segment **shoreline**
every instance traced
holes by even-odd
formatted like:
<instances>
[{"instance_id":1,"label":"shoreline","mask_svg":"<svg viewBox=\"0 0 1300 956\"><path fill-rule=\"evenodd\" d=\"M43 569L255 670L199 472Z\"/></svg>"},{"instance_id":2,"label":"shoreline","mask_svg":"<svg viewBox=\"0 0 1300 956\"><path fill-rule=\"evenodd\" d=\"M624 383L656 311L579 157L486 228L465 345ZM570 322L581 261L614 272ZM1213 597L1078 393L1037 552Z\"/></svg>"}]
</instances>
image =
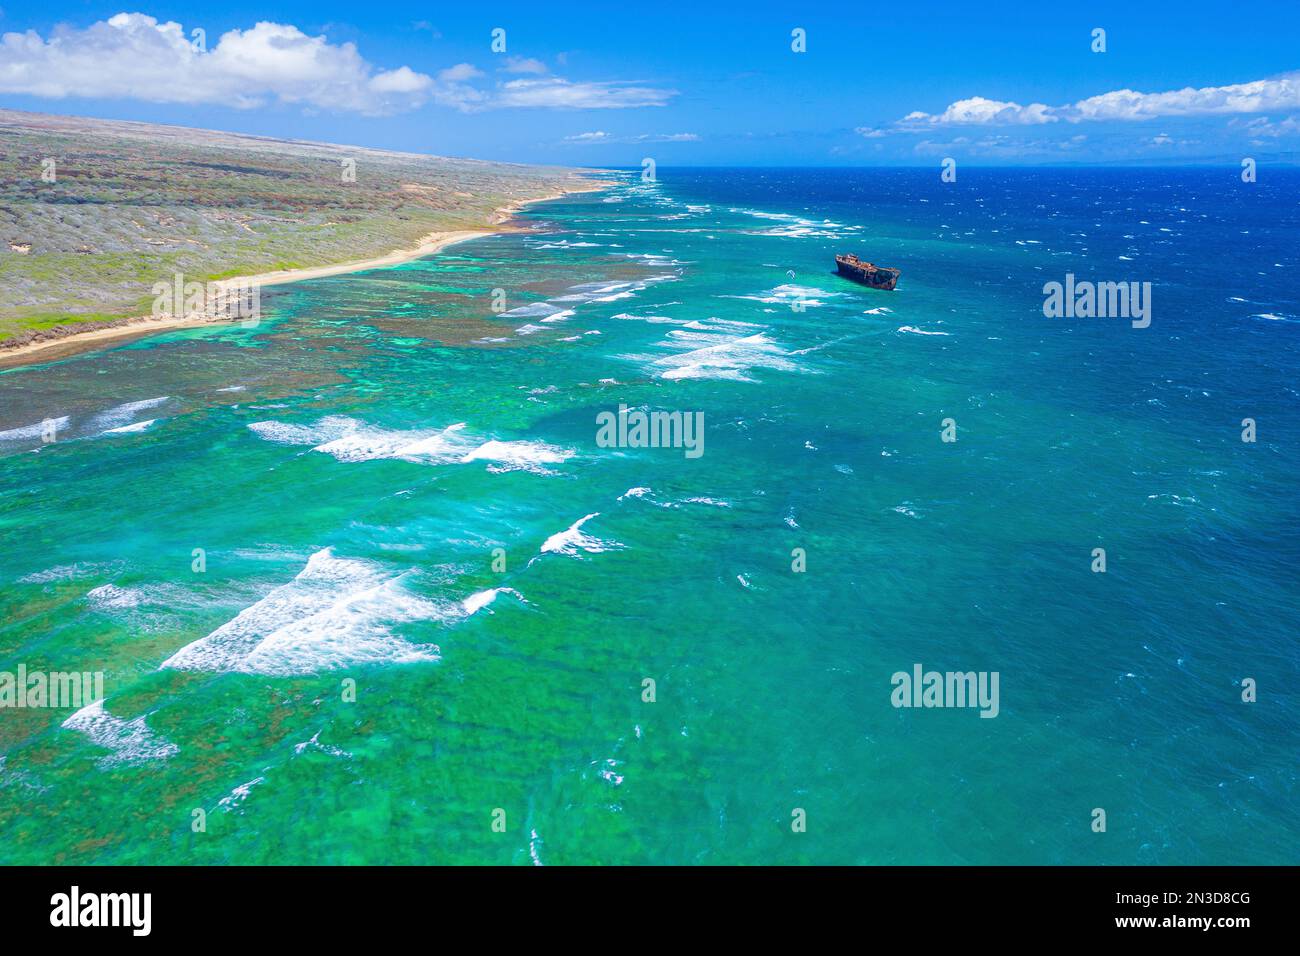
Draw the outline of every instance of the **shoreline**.
<instances>
[{"instance_id":1,"label":"shoreline","mask_svg":"<svg viewBox=\"0 0 1300 956\"><path fill-rule=\"evenodd\" d=\"M560 199L567 195L606 190L610 184L597 182L583 188L562 188L553 193L531 199L519 200L497 208L493 222L480 229L434 231L422 237L415 247L395 250L369 259L216 280L212 283L225 288L241 285L271 286L393 266L435 254L456 243L510 231L506 226L515 215L529 205ZM125 340L174 330L240 322L239 318L170 316L162 318L144 317L123 320L118 324L93 327L8 348L0 344L0 370L4 370L66 358Z\"/></svg>"}]
</instances>

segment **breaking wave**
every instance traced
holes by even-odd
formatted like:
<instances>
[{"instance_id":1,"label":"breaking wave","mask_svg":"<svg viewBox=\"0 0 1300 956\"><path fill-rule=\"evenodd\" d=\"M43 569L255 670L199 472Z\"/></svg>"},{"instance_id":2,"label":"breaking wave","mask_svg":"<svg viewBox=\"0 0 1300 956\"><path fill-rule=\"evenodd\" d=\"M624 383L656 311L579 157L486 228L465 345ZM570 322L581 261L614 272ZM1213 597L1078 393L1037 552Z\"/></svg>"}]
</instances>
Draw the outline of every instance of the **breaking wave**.
<instances>
[{"instance_id":1,"label":"breaking wave","mask_svg":"<svg viewBox=\"0 0 1300 956\"><path fill-rule=\"evenodd\" d=\"M447 618L449 610L410 593L401 585L405 574L396 574L368 561L336 557L330 547L314 553L294 580L277 588L208 635L186 646L162 663L161 668L193 671L238 672L278 675L300 675L357 664L402 663L439 660L438 647L407 642L393 630L413 621Z\"/></svg>"},{"instance_id":2,"label":"breaking wave","mask_svg":"<svg viewBox=\"0 0 1300 956\"><path fill-rule=\"evenodd\" d=\"M378 428L355 419L338 416L328 416L311 425L267 421L250 423L248 428L265 440L282 444L311 446L312 451L328 454L342 462L359 462L386 459L396 459L427 464L469 463L476 461L491 461L489 470L495 473L521 470L539 474L552 474L543 465L563 463L575 454L573 450L538 441L504 441L493 439L482 441L468 434L465 423L456 423L437 431L409 431Z\"/></svg>"}]
</instances>

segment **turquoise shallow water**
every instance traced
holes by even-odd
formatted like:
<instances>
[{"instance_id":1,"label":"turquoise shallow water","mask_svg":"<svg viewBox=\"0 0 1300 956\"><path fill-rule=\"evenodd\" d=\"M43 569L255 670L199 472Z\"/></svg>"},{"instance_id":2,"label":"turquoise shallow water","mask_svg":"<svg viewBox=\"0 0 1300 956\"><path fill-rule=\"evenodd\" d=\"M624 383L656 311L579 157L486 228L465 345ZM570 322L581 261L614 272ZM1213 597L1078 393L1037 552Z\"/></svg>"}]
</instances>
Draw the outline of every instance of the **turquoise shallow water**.
<instances>
[{"instance_id":1,"label":"turquoise shallow water","mask_svg":"<svg viewBox=\"0 0 1300 956\"><path fill-rule=\"evenodd\" d=\"M183 331L0 377L0 670L105 671L103 709L0 709L0 861L15 863L1294 863L1300 824L1296 780L1300 525L1295 493L1300 176L1278 173L1251 188L1218 171L969 171L951 185L929 171L664 171L658 184L627 175L612 191L535 206L528 233L480 239L400 267L267 290L263 325ZM1065 276L1153 282L1153 322L1043 318L1041 286ZM892 673L924 668L1000 673L1000 713L891 707ZM703 413L705 451L598 446L596 415L619 407ZM834 277L827 265L843 249L904 269L897 293L869 291ZM67 418L51 445L31 426ZM1258 442L1239 440L1244 417L1257 420ZM1258 681L1258 702L1240 700L1245 677ZM1091 831L1093 808L1106 809L1107 832ZM1089 569L1097 547L1107 549L1106 574ZM943 419L955 419L958 441L941 442Z\"/></svg>"}]
</instances>

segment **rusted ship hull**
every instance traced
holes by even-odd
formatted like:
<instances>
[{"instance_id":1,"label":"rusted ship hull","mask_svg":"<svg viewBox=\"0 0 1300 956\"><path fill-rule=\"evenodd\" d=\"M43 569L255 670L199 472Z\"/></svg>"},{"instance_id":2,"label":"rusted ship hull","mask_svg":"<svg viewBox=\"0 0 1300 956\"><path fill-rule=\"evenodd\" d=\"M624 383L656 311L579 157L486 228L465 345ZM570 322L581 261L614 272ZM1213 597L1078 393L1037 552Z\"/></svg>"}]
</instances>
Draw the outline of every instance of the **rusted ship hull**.
<instances>
[{"instance_id":1,"label":"rusted ship hull","mask_svg":"<svg viewBox=\"0 0 1300 956\"><path fill-rule=\"evenodd\" d=\"M863 285L876 289L890 291L894 289L901 274L900 270L886 267L877 267L871 263L862 261L855 255L836 255L837 272L842 276Z\"/></svg>"}]
</instances>

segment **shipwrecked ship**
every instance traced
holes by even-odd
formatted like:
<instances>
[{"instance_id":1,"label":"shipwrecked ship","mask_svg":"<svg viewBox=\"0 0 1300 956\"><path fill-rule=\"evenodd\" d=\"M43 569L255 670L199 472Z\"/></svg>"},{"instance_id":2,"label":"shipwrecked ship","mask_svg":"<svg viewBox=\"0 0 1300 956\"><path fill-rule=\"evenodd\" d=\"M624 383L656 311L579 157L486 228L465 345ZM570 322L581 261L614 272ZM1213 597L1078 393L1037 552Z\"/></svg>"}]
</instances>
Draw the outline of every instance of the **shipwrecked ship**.
<instances>
[{"instance_id":1,"label":"shipwrecked ship","mask_svg":"<svg viewBox=\"0 0 1300 956\"><path fill-rule=\"evenodd\" d=\"M836 254L835 259L839 275L869 287L888 291L894 289L901 274L899 269L877 266L869 262L863 262L856 254Z\"/></svg>"}]
</instances>

